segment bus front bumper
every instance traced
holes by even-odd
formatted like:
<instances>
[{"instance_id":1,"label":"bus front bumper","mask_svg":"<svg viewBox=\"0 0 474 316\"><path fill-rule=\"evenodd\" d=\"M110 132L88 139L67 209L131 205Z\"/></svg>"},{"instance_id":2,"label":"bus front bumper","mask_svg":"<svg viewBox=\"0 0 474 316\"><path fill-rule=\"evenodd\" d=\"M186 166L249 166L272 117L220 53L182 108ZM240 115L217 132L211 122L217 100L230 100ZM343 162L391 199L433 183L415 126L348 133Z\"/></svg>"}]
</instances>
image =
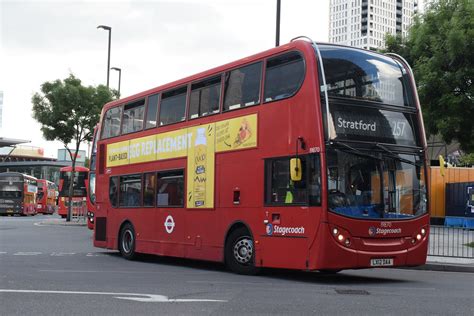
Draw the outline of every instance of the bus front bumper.
<instances>
[{"instance_id":1,"label":"bus front bumper","mask_svg":"<svg viewBox=\"0 0 474 316\"><path fill-rule=\"evenodd\" d=\"M311 251L310 269L315 270L333 270L352 269L375 268L384 268L410 266L417 266L425 264L426 260L428 241L427 237L413 244L411 237L406 237L375 239L370 240L366 238L355 237L351 237L350 244L347 245L339 241L331 235L332 232L329 225L322 225L320 232L323 241L319 246L320 248L315 251Z\"/></svg>"}]
</instances>

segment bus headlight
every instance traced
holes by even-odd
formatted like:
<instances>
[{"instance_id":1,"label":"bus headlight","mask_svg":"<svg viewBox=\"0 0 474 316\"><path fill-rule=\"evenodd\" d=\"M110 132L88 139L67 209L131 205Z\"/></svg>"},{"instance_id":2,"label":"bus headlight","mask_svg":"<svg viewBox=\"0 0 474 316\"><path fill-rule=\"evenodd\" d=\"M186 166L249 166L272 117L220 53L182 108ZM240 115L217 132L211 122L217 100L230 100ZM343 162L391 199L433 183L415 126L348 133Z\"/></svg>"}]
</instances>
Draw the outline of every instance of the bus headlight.
<instances>
[{"instance_id":1,"label":"bus headlight","mask_svg":"<svg viewBox=\"0 0 474 316\"><path fill-rule=\"evenodd\" d=\"M347 247L350 247L351 245L351 237L349 233L349 232L344 229L337 227L333 227L331 230L333 236L337 241L338 243Z\"/></svg>"},{"instance_id":2,"label":"bus headlight","mask_svg":"<svg viewBox=\"0 0 474 316\"><path fill-rule=\"evenodd\" d=\"M414 244L418 242L423 240L426 236L428 232L428 229L425 227L422 228L418 231L420 232L415 233L412 238L411 243Z\"/></svg>"}]
</instances>

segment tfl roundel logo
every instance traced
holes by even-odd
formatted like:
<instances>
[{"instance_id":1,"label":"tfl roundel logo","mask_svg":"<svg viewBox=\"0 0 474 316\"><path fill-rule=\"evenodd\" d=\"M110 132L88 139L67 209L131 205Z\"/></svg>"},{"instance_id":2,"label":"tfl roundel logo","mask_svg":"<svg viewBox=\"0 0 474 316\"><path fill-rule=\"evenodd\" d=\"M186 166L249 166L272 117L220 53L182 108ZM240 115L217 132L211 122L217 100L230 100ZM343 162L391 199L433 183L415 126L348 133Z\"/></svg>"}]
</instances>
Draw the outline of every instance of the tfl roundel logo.
<instances>
[{"instance_id":1,"label":"tfl roundel logo","mask_svg":"<svg viewBox=\"0 0 474 316\"><path fill-rule=\"evenodd\" d=\"M273 225L270 223L266 225L266 231L267 235L272 235L273 233Z\"/></svg>"},{"instance_id":2,"label":"tfl roundel logo","mask_svg":"<svg viewBox=\"0 0 474 316\"><path fill-rule=\"evenodd\" d=\"M375 227L370 227L368 231L370 237L371 236L375 236L377 232L377 228Z\"/></svg>"}]
</instances>

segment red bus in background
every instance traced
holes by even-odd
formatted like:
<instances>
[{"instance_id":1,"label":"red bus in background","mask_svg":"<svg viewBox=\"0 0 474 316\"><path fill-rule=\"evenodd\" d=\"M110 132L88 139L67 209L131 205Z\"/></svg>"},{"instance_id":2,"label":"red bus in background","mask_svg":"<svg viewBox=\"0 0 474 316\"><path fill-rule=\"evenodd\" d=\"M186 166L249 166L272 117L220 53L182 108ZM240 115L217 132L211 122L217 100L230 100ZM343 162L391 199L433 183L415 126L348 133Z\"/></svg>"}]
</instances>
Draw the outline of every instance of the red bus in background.
<instances>
[{"instance_id":1,"label":"red bus in background","mask_svg":"<svg viewBox=\"0 0 474 316\"><path fill-rule=\"evenodd\" d=\"M89 170L88 168L77 166L75 169L75 173L73 189L72 206L72 215L86 215L87 209L86 205L87 191L87 182ZM66 218L68 210L69 186L71 180L72 170L71 166L60 168L59 190L58 213L62 218Z\"/></svg>"},{"instance_id":2,"label":"red bus in background","mask_svg":"<svg viewBox=\"0 0 474 316\"><path fill-rule=\"evenodd\" d=\"M350 47L296 40L289 43L217 68L107 104L102 109L97 154L96 198L94 246L119 250L124 258L131 259L138 253L144 253L225 262L230 269L238 273L252 274L262 267L336 271L347 269L423 265L426 260L429 230L426 171L426 143L420 107L411 69L403 58Z\"/></svg>"},{"instance_id":3,"label":"red bus in background","mask_svg":"<svg viewBox=\"0 0 474 316\"><path fill-rule=\"evenodd\" d=\"M36 209L37 213L48 214L54 214L56 207L56 185L52 182L48 180L42 179L37 179L38 187L38 192L36 198L37 203L36 204Z\"/></svg>"},{"instance_id":4,"label":"red bus in background","mask_svg":"<svg viewBox=\"0 0 474 316\"><path fill-rule=\"evenodd\" d=\"M13 215L18 214L23 216L36 214L36 197L38 189L37 186L37 179L31 176L15 172L5 172L0 174L0 215Z\"/></svg>"},{"instance_id":5,"label":"red bus in background","mask_svg":"<svg viewBox=\"0 0 474 316\"><path fill-rule=\"evenodd\" d=\"M94 226L95 200L95 186L96 172L95 174L96 168L96 154L97 138L99 127L99 125L97 125L94 130L93 142L90 159L90 166L88 182L87 208L87 225L89 229L93 230Z\"/></svg>"}]
</instances>

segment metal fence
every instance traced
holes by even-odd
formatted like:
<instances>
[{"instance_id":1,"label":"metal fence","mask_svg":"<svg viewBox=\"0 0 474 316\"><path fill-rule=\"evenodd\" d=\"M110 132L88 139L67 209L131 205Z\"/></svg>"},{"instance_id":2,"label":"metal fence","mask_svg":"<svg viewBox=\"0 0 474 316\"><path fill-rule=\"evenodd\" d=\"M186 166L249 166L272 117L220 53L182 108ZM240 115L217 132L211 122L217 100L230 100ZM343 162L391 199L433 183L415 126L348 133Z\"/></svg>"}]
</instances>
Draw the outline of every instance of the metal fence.
<instances>
[{"instance_id":1,"label":"metal fence","mask_svg":"<svg viewBox=\"0 0 474 316\"><path fill-rule=\"evenodd\" d=\"M433 256L453 257L464 258L474 258L474 230L470 229L453 227L439 226L431 225L430 228L428 255Z\"/></svg>"},{"instance_id":2,"label":"metal fence","mask_svg":"<svg viewBox=\"0 0 474 316\"><path fill-rule=\"evenodd\" d=\"M71 217L71 221L85 223L87 219L87 208L85 203L82 204L84 205L77 206L73 206L71 211L72 211Z\"/></svg>"}]
</instances>

